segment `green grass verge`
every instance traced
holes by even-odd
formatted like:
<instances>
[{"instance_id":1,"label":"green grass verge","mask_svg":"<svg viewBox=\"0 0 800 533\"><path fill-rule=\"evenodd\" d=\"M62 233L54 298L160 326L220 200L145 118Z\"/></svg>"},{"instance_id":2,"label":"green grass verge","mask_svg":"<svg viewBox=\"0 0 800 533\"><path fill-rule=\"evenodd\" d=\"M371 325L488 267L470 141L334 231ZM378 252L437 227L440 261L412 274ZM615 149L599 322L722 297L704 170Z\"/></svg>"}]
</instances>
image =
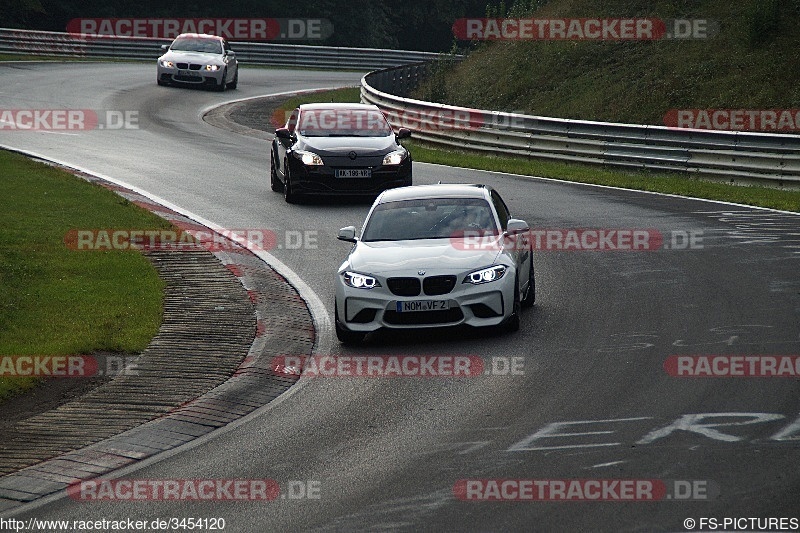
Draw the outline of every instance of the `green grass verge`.
<instances>
[{"instance_id":1,"label":"green grass verge","mask_svg":"<svg viewBox=\"0 0 800 533\"><path fill-rule=\"evenodd\" d=\"M800 212L800 191L781 190L756 186L739 186L685 176L677 173L666 173L618 170L607 167L556 162L523 157L495 156L472 152L434 147L412 139L403 143L411 151L414 161L441 164L451 166L559 179L564 180L711 199L791 211ZM291 110L303 103L324 102L358 102L360 98L360 88L345 88L329 91L300 95L287 100L279 107L280 111Z\"/></svg>"},{"instance_id":2,"label":"green grass verge","mask_svg":"<svg viewBox=\"0 0 800 533\"><path fill-rule=\"evenodd\" d=\"M98 350L130 353L142 351L157 332L161 322L163 283L148 260L137 251L76 251L68 249L64 242L65 234L72 229L130 228L135 229L169 229L169 223L103 188L89 183L66 172L6 151L0 151L0 303L0 356L90 354ZM0 400L35 384L33 379L0 378Z\"/></svg>"}]
</instances>

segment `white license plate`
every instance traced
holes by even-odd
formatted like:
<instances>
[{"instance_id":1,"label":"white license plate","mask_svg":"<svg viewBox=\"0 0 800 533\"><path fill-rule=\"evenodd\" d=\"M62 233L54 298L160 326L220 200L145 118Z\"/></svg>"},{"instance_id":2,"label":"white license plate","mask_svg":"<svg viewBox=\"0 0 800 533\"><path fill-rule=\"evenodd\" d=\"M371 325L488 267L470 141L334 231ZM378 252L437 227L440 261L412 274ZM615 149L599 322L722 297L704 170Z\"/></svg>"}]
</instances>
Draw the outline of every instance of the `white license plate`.
<instances>
[{"instance_id":1,"label":"white license plate","mask_svg":"<svg viewBox=\"0 0 800 533\"><path fill-rule=\"evenodd\" d=\"M335 174L337 178L371 178L371 169L337 169Z\"/></svg>"},{"instance_id":2,"label":"white license plate","mask_svg":"<svg viewBox=\"0 0 800 533\"><path fill-rule=\"evenodd\" d=\"M195 77L199 77L200 75L198 72L189 70L179 70L179 75L184 76Z\"/></svg>"},{"instance_id":3,"label":"white license plate","mask_svg":"<svg viewBox=\"0 0 800 533\"><path fill-rule=\"evenodd\" d=\"M450 306L448 300L418 300L412 301L396 302L396 308L397 312L416 312L435 311L448 310Z\"/></svg>"}]
</instances>

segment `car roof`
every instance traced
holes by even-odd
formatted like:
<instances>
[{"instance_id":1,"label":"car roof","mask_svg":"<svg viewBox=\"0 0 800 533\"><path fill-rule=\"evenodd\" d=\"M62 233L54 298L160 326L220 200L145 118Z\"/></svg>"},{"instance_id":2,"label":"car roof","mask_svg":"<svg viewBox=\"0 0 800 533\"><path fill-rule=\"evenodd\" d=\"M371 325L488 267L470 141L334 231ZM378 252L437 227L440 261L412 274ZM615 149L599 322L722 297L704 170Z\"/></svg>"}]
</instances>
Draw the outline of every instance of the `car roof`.
<instances>
[{"instance_id":1,"label":"car roof","mask_svg":"<svg viewBox=\"0 0 800 533\"><path fill-rule=\"evenodd\" d=\"M210 34L186 33L178 35L175 39L186 38L196 38L205 39L220 40L224 40L223 37Z\"/></svg>"},{"instance_id":2,"label":"car roof","mask_svg":"<svg viewBox=\"0 0 800 533\"><path fill-rule=\"evenodd\" d=\"M470 198L478 198L485 199L488 191L492 188L482 184L433 184L429 185L419 185L389 189L383 192L379 197L376 203L384 203L397 201L423 199L436 198L451 198L455 197Z\"/></svg>"},{"instance_id":3,"label":"car roof","mask_svg":"<svg viewBox=\"0 0 800 533\"><path fill-rule=\"evenodd\" d=\"M299 107L301 111L306 110L325 109L323 110L338 109L351 109L355 110L359 109L370 110L380 110L377 106L372 104L350 103L310 103L306 104L301 104Z\"/></svg>"}]
</instances>

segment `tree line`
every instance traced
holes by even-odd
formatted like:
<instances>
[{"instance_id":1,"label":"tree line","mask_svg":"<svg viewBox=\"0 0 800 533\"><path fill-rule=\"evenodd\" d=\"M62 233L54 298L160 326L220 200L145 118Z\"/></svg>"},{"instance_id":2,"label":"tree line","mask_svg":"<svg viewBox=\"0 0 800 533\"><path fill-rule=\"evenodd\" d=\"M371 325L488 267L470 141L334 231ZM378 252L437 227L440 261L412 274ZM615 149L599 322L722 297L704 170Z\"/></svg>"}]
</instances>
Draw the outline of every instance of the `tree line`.
<instances>
[{"instance_id":1,"label":"tree line","mask_svg":"<svg viewBox=\"0 0 800 533\"><path fill-rule=\"evenodd\" d=\"M449 51L454 45L452 24L457 18L485 16L487 7L486 0L407 0L396 2L376 0L311 0L300 2L269 0L229 0L225 2L205 0L138 0L134 2L127 0L6 0L7 7L0 23L1 27L65 32L69 20L83 18L299 18L326 19L332 23L333 31L325 40L304 43L337 46L388 48L444 52Z\"/></svg>"}]
</instances>

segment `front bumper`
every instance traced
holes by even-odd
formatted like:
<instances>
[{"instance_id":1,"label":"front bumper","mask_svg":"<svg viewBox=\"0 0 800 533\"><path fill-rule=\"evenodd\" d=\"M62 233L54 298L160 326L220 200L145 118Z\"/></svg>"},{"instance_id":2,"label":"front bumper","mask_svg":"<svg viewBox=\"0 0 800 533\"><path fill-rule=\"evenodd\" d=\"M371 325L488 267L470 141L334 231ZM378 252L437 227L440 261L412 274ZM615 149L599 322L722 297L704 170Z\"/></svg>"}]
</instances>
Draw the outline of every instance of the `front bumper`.
<instances>
[{"instance_id":1,"label":"front bumper","mask_svg":"<svg viewBox=\"0 0 800 533\"><path fill-rule=\"evenodd\" d=\"M203 86L219 86L224 76L224 70L222 69L216 71L196 70L183 69L164 67L159 64L157 68L158 70L157 74L159 80L166 83L170 83Z\"/></svg>"},{"instance_id":2,"label":"front bumper","mask_svg":"<svg viewBox=\"0 0 800 533\"><path fill-rule=\"evenodd\" d=\"M381 286L369 290L350 287L343 282L341 274L337 274L336 295L337 312L341 325L354 332L371 332L382 328L399 329L426 328L463 325L478 327L496 326L504 322L512 313L515 287L513 269L509 269L505 276L499 280L479 285L461 283L464 274L459 274L457 282L453 290L446 294L435 296L420 295L413 297L404 297L395 295L388 289L385 278L379 278ZM416 301L421 300L446 300L449 304L448 310L397 312L397 303Z\"/></svg>"},{"instance_id":3,"label":"front bumper","mask_svg":"<svg viewBox=\"0 0 800 533\"><path fill-rule=\"evenodd\" d=\"M290 167L291 182L293 193L300 195L363 195L367 196L376 195L387 189L398 187L408 186L412 184L412 161L410 155L399 165L386 165L376 164L372 166L335 166L329 165L307 166L294 157L290 156L287 161ZM371 178L337 178L335 172L339 169L351 169L357 169L369 168L371 172Z\"/></svg>"}]
</instances>

